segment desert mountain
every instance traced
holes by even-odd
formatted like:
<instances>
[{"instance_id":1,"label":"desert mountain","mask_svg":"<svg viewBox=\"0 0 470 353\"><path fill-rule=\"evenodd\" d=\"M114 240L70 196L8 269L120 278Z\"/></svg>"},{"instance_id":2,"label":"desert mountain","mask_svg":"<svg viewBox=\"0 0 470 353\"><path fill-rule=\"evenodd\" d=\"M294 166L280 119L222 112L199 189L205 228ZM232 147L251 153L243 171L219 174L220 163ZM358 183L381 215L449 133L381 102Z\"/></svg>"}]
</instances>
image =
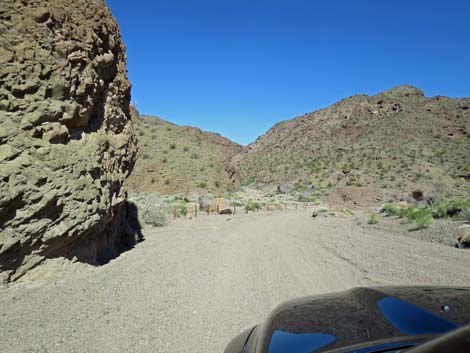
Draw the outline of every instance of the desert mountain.
<instances>
[{"instance_id":1,"label":"desert mountain","mask_svg":"<svg viewBox=\"0 0 470 353\"><path fill-rule=\"evenodd\" d=\"M231 158L243 150L241 146L215 133L206 132L194 127L176 125L157 117L140 116L134 111L134 124L139 140L139 146L138 159L133 172L127 183L129 190L139 192L157 192L164 194L200 192L221 192L236 186L230 178L229 163Z\"/></svg>"},{"instance_id":2,"label":"desert mountain","mask_svg":"<svg viewBox=\"0 0 470 353\"><path fill-rule=\"evenodd\" d=\"M427 98L420 89L409 86L400 86L374 96L358 95L345 99L329 107L277 124L233 159L233 163L238 171L237 175L242 184L273 185L286 184L331 190L340 187L364 187L401 192L408 192L418 189L443 195L469 195L470 165L470 99L454 99L440 96Z\"/></svg>"},{"instance_id":3,"label":"desert mountain","mask_svg":"<svg viewBox=\"0 0 470 353\"><path fill-rule=\"evenodd\" d=\"M132 132L129 109L130 87L126 73L125 51L117 24L103 1L73 0L51 0L47 1L2 1L0 7L0 282L12 281L24 275L27 271L49 259L67 259L96 264L111 258L119 252L122 245L131 245L134 235L126 222L125 191L121 186L132 169L136 154L136 140Z\"/></svg>"}]
</instances>

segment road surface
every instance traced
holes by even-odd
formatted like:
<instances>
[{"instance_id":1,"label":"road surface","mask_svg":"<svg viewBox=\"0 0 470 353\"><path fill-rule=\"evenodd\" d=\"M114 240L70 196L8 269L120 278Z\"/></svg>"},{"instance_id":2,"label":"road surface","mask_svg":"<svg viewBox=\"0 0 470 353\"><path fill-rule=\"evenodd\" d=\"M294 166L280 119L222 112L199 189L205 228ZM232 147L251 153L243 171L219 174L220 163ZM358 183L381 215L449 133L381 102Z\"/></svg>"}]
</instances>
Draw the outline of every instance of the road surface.
<instances>
[{"instance_id":1,"label":"road surface","mask_svg":"<svg viewBox=\"0 0 470 353\"><path fill-rule=\"evenodd\" d=\"M230 216L201 216L196 219L175 221L166 227L144 230L145 241L104 266L96 267L75 264L60 277L44 277L48 272L40 269L37 276L44 275L41 280L17 284L0 291L0 352L205 352L222 352L225 345L236 334L262 320L279 303L290 298L347 289L356 286L403 284L440 284L456 286L470 285L468 266L470 252L394 234L377 226L358 224L357 219L330 216L313 218L303 211L278 212Z\"/></svg>"}]
</instances>

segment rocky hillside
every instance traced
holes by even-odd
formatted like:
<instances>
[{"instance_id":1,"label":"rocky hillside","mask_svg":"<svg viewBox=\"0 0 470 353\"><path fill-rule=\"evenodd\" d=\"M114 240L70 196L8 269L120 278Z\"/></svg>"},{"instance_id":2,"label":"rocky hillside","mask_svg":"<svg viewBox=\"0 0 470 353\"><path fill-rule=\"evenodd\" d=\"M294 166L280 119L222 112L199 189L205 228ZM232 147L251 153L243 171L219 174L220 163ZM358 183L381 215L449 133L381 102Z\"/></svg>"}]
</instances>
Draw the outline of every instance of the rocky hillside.
<instances>
[{"instance_id":1,"label":"rocky hillside","mask_svg":"<svg viewBox=\"0 0 470 353\"><path fill-rule=\"evenodd\" d=\"M238 178L245 184L284 185L301 186L324 191L351 188L360 195L366 190L376 190L405 193L418 189L438 195L470 195L470 99L453 99L445 97L425 97L422 91L410 86L401 86L373 96L357 95L343 100L327 108L279 123L247 147L245 151L234 158L233 162L238 170Z\"/></svg>"},{"instance_id":2,"label":"rocky hillside","mask_svg":"<svg viewBox=\"0 0 470 353\"><path fill-rule=\"evenodd\" d=\"M230 179L231 174L229 167L231 157L243 150L241 146L217 134L203 131L194 127L176 125L156 117L142 116L137 119L135 126L139 141L138 159L134 171L126 183L131 191L142 192L157 192L164 194L203 192L220 192L235 187L234 181ZM139 116L135 111L134 115Z\"/></svg>"},{"instance_id":3,"label":"rocky hillside","mask_svg":"<svg viewBox=\"0 0 470 353\"><path fill-rule=\"evenodd\" d=\"M6 282L19 278L27 271L49 258L61 257L94 264L115 256L121 246L132 242L132 232L126 232L124 213L125 191L121 186L134 165L136 146L129 113L130 85L126 76L125 51L116 22L102 0L38 0L26 1L13 0L0 2L0 281Z\"/></svg>"}]
</instances>

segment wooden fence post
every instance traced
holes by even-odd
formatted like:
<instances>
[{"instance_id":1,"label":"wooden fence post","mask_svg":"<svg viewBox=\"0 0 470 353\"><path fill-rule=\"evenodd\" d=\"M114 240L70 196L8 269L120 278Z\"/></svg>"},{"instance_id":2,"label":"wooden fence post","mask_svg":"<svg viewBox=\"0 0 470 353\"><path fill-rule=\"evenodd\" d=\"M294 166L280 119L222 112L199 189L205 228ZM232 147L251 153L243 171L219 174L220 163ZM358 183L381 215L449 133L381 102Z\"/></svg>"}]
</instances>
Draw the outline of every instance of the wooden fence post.
<instances>
[{"instance_id":1,"label":"wooden fence post","mask_svg":"<svg viewBox=\"0 0 470 353\"><path fill-rule=\"evenodd\" d=\"M207 209L207 214L209 217L210 213L210 206L207 206L206 211Z\"/></svg>"},{"instance_id":2,"label":"wooden fence post","mask_svg":"<svg viewBox=\"0 0 470 353\"><path fill-rule=\"evenodd\" d=\"M218 206L217 204L217 214L220 214L219 204Z\"/></svg>"},{"instance_id":3,"label":"wooden fence post","mask_svg":"<svg viewBox=\"0 0 470 353\"><path fill-rule=\"evenodd\" d=\"M195 204L194 209L195 217L197 217L197 207Z\"/></svg>"}]
</instances>

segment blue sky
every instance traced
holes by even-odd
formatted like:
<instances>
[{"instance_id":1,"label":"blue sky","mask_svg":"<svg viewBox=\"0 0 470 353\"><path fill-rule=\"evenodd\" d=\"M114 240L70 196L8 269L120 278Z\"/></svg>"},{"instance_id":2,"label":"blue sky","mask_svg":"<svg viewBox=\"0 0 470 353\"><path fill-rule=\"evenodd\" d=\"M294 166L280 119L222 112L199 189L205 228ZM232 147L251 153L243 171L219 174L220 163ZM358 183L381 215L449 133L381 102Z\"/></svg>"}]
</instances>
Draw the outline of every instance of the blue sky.
<instances>
[{"instance_id":1,"label":"blue sky","mask_svg":"<svg viewBox=\"0 0 470 353\"><path fill-rule=\"evenodd\" d=\"M129 77L133 85L132 97L141 113L158 116L178 124L197 126L205 130L214 131L242 144L248 144L276 123L329 105L343 98L360 93L373 94L400 84L411 84L423 89L428 96L443 95L454 97L470 97L470 0L391 0L387 1L371 0L176 0L106 0L118 22L127 48Z\"/></svg>"}]
</instances>

